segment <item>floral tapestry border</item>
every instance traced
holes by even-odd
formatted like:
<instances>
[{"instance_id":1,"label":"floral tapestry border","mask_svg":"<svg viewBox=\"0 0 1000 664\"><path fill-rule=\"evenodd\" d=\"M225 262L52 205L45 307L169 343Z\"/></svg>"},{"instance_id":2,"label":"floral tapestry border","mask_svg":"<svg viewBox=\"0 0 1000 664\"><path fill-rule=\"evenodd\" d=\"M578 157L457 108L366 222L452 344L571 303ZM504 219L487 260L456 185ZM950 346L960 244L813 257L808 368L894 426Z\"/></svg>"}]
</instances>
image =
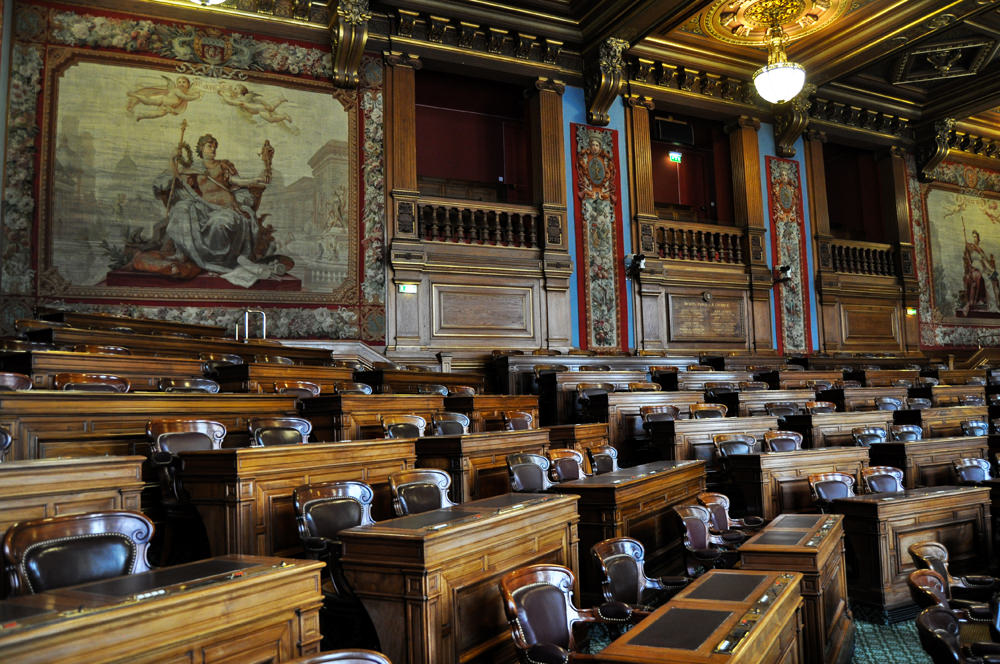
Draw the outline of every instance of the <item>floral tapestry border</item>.
<instances>
[{"instance_id":1,"label":"floral tapestry border","mask_svg":"<svg viewBox=\"0 0 1000 664\"><path fill-rule=\"evenodd\" d=\"M775 265L789 266L788 280L775 287L776 324L779 331L777 341L779 354L789 352L811 352L811 314L810 310L805 223L799 165L797 161L775 157L766 156L766 169L768 180L768 203L771 226L772 254Z\"/></svg>"},{"instance_id":2,"label":"floral tapestry border","mask_svg":"<svg viewBox=\"0 0 1000 664\"><path fill-rule=\"evenodd\" d=\"M575 216L578 236L577 258L582 285L578 290L580 318L580 346L585 349L614 351L627 349L627 337L623 333L627 328L625 304L618 294L624 293L623 256L623 239L621 233L621 212L617 131L572 123L571 128L575 149L573 179L576 202Z\"/></svg>"}]
</instances>

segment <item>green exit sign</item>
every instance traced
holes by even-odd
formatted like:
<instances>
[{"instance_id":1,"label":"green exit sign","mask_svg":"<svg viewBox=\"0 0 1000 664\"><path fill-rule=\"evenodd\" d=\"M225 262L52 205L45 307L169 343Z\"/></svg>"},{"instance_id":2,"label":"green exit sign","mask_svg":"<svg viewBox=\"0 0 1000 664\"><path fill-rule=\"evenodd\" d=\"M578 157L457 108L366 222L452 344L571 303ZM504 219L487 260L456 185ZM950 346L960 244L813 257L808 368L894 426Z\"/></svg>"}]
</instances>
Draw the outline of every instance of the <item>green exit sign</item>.
<instances>
[{"instance_id":1,"label":"green exit sign","mask_svg":"<svg viewBox=\"0 0 1000 664\"><path fill-rule=\"evenodd\" d=\"M675 151L670 151L668 154L670 162L677 163L682 163L682 153Z\"/></svg>"}]
</instances>

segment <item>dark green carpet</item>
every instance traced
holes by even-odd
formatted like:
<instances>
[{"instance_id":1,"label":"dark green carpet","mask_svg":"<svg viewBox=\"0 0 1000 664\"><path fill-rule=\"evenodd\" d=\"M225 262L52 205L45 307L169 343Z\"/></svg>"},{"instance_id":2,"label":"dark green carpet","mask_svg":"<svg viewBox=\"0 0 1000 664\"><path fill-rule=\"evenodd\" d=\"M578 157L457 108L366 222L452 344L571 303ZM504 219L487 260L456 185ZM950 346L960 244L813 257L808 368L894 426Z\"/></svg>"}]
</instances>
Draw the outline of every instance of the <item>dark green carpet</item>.
<instances>
[{"instance_id":1,"label":"dark green carpet","mask_svg":"<svg viewBox=\"0 0 1000 664\"><path fill-rule=\"evenodd\" d=\"M856 646L853 664L932 664L930 657L924 652L920 644L914 620L905 621L890 625L876 624L855 619L856 631Z\"/></svg>"}]
</instances>

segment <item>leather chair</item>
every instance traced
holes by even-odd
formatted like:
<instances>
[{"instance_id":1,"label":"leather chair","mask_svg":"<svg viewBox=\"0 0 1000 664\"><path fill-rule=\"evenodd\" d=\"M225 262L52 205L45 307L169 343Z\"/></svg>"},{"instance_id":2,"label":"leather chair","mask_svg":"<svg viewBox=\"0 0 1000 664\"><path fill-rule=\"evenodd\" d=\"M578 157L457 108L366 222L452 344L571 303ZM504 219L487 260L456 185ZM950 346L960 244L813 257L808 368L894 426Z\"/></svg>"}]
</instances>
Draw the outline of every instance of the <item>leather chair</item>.
<instances>
[{"instance_id":1,"label":"leather chair","mask_svg":"<svg viewBox=\"0 0 1000 664\"><path fill-rule=\"evenodd\" d=\"M600 420L599 410L606 406L608 394L615 391L615 385L611 383L598 383L582 382L577 384L574 417L577 422L584 423L596 422Z\"/></svg>"},{"instance_id":2,"label":"leather chair","mask_svg":"<svg viewBox=\"0 0 1000 664\"><path fill-rule=\"evenodd\" d=\"M862 387L861 381L848 379L844 379L846 380L841 381L841 387L846 389L847 388L858 388Z\"/></svg>"},{"instance_id":3,"label":"leather chair","mask_svg":"<svg viewBox=\"0 0 1000 664\"><path fill-rule=\"evenodd\" d=\"M147 424L147 435L152 443L152 449L156 452L175 454L179 452L199 450L220 449L226 434L226 427L218 422L209 420L174 418L151 419Z\"/></svg>"},{"instance_id":4,"label":"leather chair","mask_svg":"<svg viewBox=\"0 0 1000 664\"><path fill-rule=\"evenodd\" d=\"M911 380L902 378L892 380L892 387L900 387L909 388L913 387L913 383Z\"/></svg>"},{"instance_id":5,"label":"leather chair","mask_svg":"<svg viewBox=\"0 0 1000 664\"><path fill-rule=\"evenodd\" d=\"M626 385L629 392L657 392L662 390L662 388L658 383L646 381L639 382L630 382Z\"/></svg>"},{"instance_id":6,"label":"leather chair","mask_svg":"<svg viewBox=\"0 0 1000 664\"><path fill-rule=\"evenodd\" d=\"M153 522L145 515L135 512L120 510L51 517L20 522L9 527L3 540L3 553L12 595L25 595L150 570L146 552L154 531Z\"/></svg>"},{"instance_id":7,"label":"leather chair","mask_svg":"<svg viewBox=\"0 0 1000 664\"><path fill-rule=\"evenodd\" d=\"M852 431L852 435L855 441L856 446L867 448L874 444L885 442L887 434L886 428L874 426L867 426L865 427L855 427Z\"/></svg>"},{"instance_id":8,"label":"leather chair","mask_svg":"<svg viewBox=\"0 0 1000 664\"><path fill-rule=\"evenodd\" d=\"M645 425L650 422L663 421L673 421L679 419L679 407L671 405L654 405L650 406L640 406L639 413Z\"/></svg>"},{"instance_id":9,"label":"leather chair","mask_svg":"<svg viewBox=\"0 0 1000 664\"><path fill-rule=\"evenodd\" d=\"M961 421L961 425L962 434L966 436L984 436L989 434L989 424L986 420L974 419Z\"/></svg>"},{"instance_id":10,"label":"leather chair","mask_svg":"<svg viewBox=\"0 0 1000 664\"><path fill-rule=\"evenodd\" d=\"M399 415L386 415L381 417L384 434L386 438L416 438L423 437L426 429L426 421L422 416L401 414Z\"/></svg>"},{"instance_id":11,"label":"leather chair","mask_svg":"<svg viewBox=\"0 0 1000 664\"><path fill-rule=\"evenodd\" d=\"M393 506L397 516L404 516L452 506L457 504L449 499L448 492L451 482L451 476L446 471L435 469L412 469L389 474L389 483L393 498Z\"/></svg>"},{"instance_id":12,"label":"leather chair","mask_svg":"<svg viewBox=\"0 0 1000 664\"><path fill-rule=\"evenodd\" d=\"M0 428L0 462L3 462L6 458L12 446L12 436L8 430L4 428Z\"/></svg>"},{"instance_id":13,"label":"leather chair","mask_svg":"<svg viewBox=\"0 0 1000 664\"><path fill-rule=\"evenodd\" d=\"M986 404L985 398L981 395L975 394L969 394L965 395L961 395L958 399L958 405L963 406L985 406Z\"/></svg>"},{"instance_id":14,"label":"leather chair","mask_svg":"<svg viewBox=\"0 0 1000 664\"><path fill-rule=\"evenodd\" d=\"M763 447L766 452L782 452L793 451L802 449L802 434L797 432L780 430L776 431L765 431L763 437Z\"/></svg>"},{"instance_id":15,"label":"leather chair","mask_svg":"<svg viewBox=\"0 0 1000 664\"><path fill-rule=\"evenodd\" d=\"M220 385L216 381L204 378L160 378L158 382L158 390L164 392L184 392L207 393L218 393L220 389Z\"/></svg>"},{"instance_id":16,"label":"leather chair","mask_svg":"<svg viewBox=\"0 0 1000 664\"><path fill-rule=\"evenodd\" d=\"M913 387L932 387L938 385L940 381L938 378L924 376L920 376L913 380Z\"/></svg>"},{"instance_id":17,"label":"leather chair","mask_svg":"<svg viewBox=\"0 0 1000 664\"><path fill-rule=\"evenodd\" d=\"M713 442L720 458L724 459L728 456L754 454L757 450L757 442L754 436L750 434L738 433L713 434Z\"/></svg>"},{"instance_id":18,"label":"leather chair","mask_svg":"<svg viewBox=\"0 0 1000 664\"><path fill-rule=\"evenodd\" d=\"M595 609L579 609L572 604L572 596L575 579L573 572L563 566L542 564L514 570L504 575L499 582L505 612L511 631L519 662L523 664L564 664L573 660L572 655L586 645L586 638L578 638L577 627L589 623L606 623L625 625L633 620L631 612L625 604L614 602Z\"/></svg>"},{"instance_id":19,"label":"leather chair","mask_svg":"<svg viewBox=\"0 0 1000 664\"><path fill-rule=\"evenodd\" d=\"M861 469L862 481L865 492L870 494L875 493L885 493L902 492L904 489L903 482L904 474L901 469L890 466L872 466Z\"/></svg>"},{"instance_id":20,"label":"leather chair","mask_svg":"<svg viewBox=\"0 0 1000 664\"><path fill-rule=\"evenodd\" d=\"M287 418L251 418L248 422L248 429L250 434L251 446L258 447L293 444L301 444L308 443L308 439L312 429L311 421L301 418L285 417Z\"/></svg>"},{"instance_id":21,"label":"leather chair","mask_svg":"<svg viewBox=\"0 0 1000 664\"><path fill-rule=\"evenodd\" d=\"M550 473L554 481L558 483L580 479L586 476L583 467L583 455L575 449L563 448L557 448L547 450L547 456L550 462Z\"/></svg>"},{"instance_id":22,"label":"leather chair","mask_svg":"<svg viewBox=\"0 0 1000 664\"><path fill-rule=\"evenodd\" d=\"M284 356L268 354L254 355L254 362L257 363L277 364L286 365L294 365L295 361L292 359Z\"/></svg>"},{"instance_id":23,"label":"leather chair","mask_svg":"<svg viewBox=\"0 0 1000 664\"><path fill-rule=\"evenodd\" d=\"M680 518L684 527L685 567L688 576L695 577L706 569L730 567L734 561L733 552L723 550L721 537L713 536L711 532L711 517L708 509L700 505L687 505L685 506L675 506L674 510Z\"/></svg>"},{"instance_id":24,"label":"leather chair","mask_svg":"<svg viewBox=\"0 0 1000 664\"><path fill-rule=\"evenodd\" d=\"M652 578L646 576L644 568L644 549L640 541L627 537L618 537L604 540L593 545L591 551L603 576L602 589L605 602L617 601L629 605L634 612L649 612L667 601L691 581L685 576L672 576Z\"/></svg>"},{"instance_id":25,"label":"leather chair","mask_svg":"<svg viewBox=\"0 0 1000 664\"><path fill-rule=\"evenodd\" d=\"M833 389L835 385L835 382L830 380L816 379L806 381L806 387L815 391L823 391Z\"/></svg>"},{"instance_id":26,"label":"leather chair","mask_svg":"<svg viewBox=\"0 0 1000 664\"><path fill-rule=\"evenodd\" d=\"M965 385L985 386L987 383L985 376L971 376L966 380Z\"/></svg>"},{"instance_id":27,"label":"leather chair","mask_svg":"<svg viewBox=\"0 0 1000 664\"><path fill-rule=\"evenodd\" d=\"M730 498L724 494L716 492L703 492L697 495L697 501L709 511L713 530L721 534L732 531L756 531L763 527L764 521L761 517L752 515L741 518L734 518L729 515L730 503ZM723 537L724 542L729 543L736 538Z\"/></svg>"},{"instance_id":28,"label":"leather chair","mask_svg":"<svg viewBox=\"0 0 1000 664\"><path fill-rule=\"evenodd\" d=\"M322 652L318 654L292 660L287 664L393 664L388 657L376 651L364 649L340 649L342 650Z\"/></svg>"},{"instance_id":29,"label":"leather chair","mask_svg":"<svg viewBox=\"0 0 1000 664\"><path fill-rule=\"evenodd\" d=\"M239 355L234 354L214 353L200 353L198 358L203 362L202 366L203 372L207 375L215 375L220 367L240 365L244 364L243 358Z\"/></svg>"},{"instance_id":30,"label":"leather chair","mask_svg":"<svg viewBox=\"0 0 1000 664\"><path fill-rule=\"evenodd\" d=\"M285 381L275 381L274 386L274 392L281 394L292 395L299 399L311 398L319 395L321 391L320 386L314 382L301 380L287 380Z\"/></svg>"},{"instance_id":31,"label":"leather chair","mask_svg":"<svg viewBox=\"0 0 1000 664\"><path fill-rule=\"evenodd\" d=\"M768 415L774 417L785 417L799 414L801 410L798 404L793 402L769 402L765 404L765 409Z\"/></svg>"},{"instance_id":32,"label":"leather chair","mask_svg":"<svg viewBox=\"0 0 1000 664\"><path fill-rule=\"evenodd\" d=\"M976 641L983 640L988 641L991 637L990 633L991 611L988 603L953 599L949 591L948 584L942 575L931 569L916 569L907 576L907 583L911 598L921 609L937 606L950 610L963 622L978 623L970 625L971 629L961 631L972 633L963 635L963 640Z\"/></svg>"},{"instance_id":33,"label":"leather chair","mask_svg":"<svg viewBox=\"0 0 1000 664\"><path fill-rule=\"evenodd\" d=\"M761 391L769 389L768 383L761 381L743 381L738 383L739 391Z\"/></svg>"},{"instance_id":34,"label":"leather chair","mask_svg":"<svg viewBox=\"0 0 1000 664\"><path fill-rule=\"evenodd\" d=\"M452 412L441 412L432 414L430 434L435 436L440 435L459 435L469 433L470 420L468 416L462 413Z\"/></svg>"},{"instance_id":35,"label":"leather chair","mask_svg":"<svg viewBox=\"0 0 1000 664\"><path fill-rule=\"evenodd\" d=\"M357 360L351 359L334 359L325 364L328 366L351 369L355 371L362 371L366 369L363 364Z\"/></svg>"},{"instance_id":36,"label":"leather chair","mask_svg":"<svg viewBox=\"0 0 1000 664\"><path fill-rule=\"evenodd\" d=\"M911 397L907 399L907 408L913 410L925 410L933 407L933 403L930 399L922 397Z\"/></svg>"},{"instance_id":37,"label":"leather chair","mask_svg":"<svg viewBox=\"0 0 1000 664\"><path fill-rule=\"evenodd\" d=\"M898 398L885 396L875 397L875 402L876 410L885 411L893 411L903 409L903 401Z\"/></svg>"},{"instance_id":38,"label":"leather chair","mask_svg":"<svg viewBox=\"0 0 1000 664\"><path fill-rule=\"evenodd\" d=\"M587 454L589 459L592 472L594 475L598 475L619 470L618 461L618 453L617 449L609 445L604 445L587 448Z\"/></svg>"},{"instance_id":39,"label":"leather chair","mask_svg":"<svg viewBox=\"0 0 1000 664\"><path fill-rule=\"evenodd\" d=\"M688 365L685 367L685 371L690 372L713 371L712 367L708 365L696 364L692 365Z\"/></svg>"},{"instance_id":40,"label":"leather chair","mask_svg":"<svg viewBox=\"0 0 1000 664\"><path fill-rule=\"evenodd\" d=\"M529 430L534 428L533 423L533 418L530 413L522 411L502 411L502 422L503 430L509 431L524 430Z\"/></svg>"},{"instance_id":41,"label":"leather chair","mask_svg":"<svg viewBox=\"0 0 1000 664\"><path fill-rule=\"evenodd\" d=\"M122 393L129 392L131 388L130 381L125 378L111 375L75 373L57 373L53 379L53 385L55 390L68 390L98 392L113 392Z\"/></svg>"},{"instance_id":42,"label":"leather chair","mask_svg":"<svg viewBox=\"0 0 1000 664\"><path fill-rule=\"evenodd\" d=\"M408 386L399 390L402 393L448 396L448 389L445 385L425 383L421 383Z\"/></svg>"},{"instance_id":43,"label":"leather chair","mask_svg":"<svg viewBox=\"0 0 1000 664\"><path fill-rule=\"evenodd\" d=\"M739 391L737 383L729 381L708 381L704 383L705 391L717 394L731 393Z\"/></svg>"},{"instance_id":44,"label":"leather chair","mask_svg":"<svg viewBox=\"0 0 1000 664\"><path fill-rule=\"evenodd\" d=\"M855 496L854 489L855 478L849 474L838 472L813 473L808 476L808 480L813 499L820 511L825 514L835 499Z\"/></svg>"},{"instance_id":45,"label":"leather chair","mask_svg":"<svg viewBox=\"0 0 1000 664\"><path fill-rule=\"evenodd\" d=\"M690 415L692 419L713 419L726 417L728 409L724 404L710 403L698 403L689 406Z\"/></svg>"},{"instance_id":46,"label":"leather chair","mask_svg":"<svg viewBox=\"0 0 1000 664\"><path fill-rule=\"evenodd\" d=\"M343 383L337 383L334 387L335 394L358 394L369 395L373 393L372 387L368 384L356 382L347 382Z\"/></svg>"},{"instance_id":47,"label":"leather chair","mask_svg":"<svg viewBox=\"0 0 1000 664\"><path fill-rule=\"evenodd\" d=\"M506 456L506 462L510 478L512 491L534 493L546 491L554 485L549 476L550 462L545 456L527 453L518 453Z\"/></svg>"},{"instance_id":48,"label":"leather chair","mask_svg":"<svg viewBox=\"0 0 1000 664\"><path fill-rule=\"evenodd\" d=\"M889 432L890 440L895 441L912 441L921 440L923 431L920 426L913 424L904 424L900 425L894 424L889 426Z\"/></svg>"},{"instance_id":49,"label":"leather chair","mask_svg":"<svg viewBox=\"0 0 1000 664\"><path fill-rule=\"evenodd\" d=\"M993 643L975 642L968 646L969 656L964 652L960 638L960 619L951 611L938 605L922 611L917 617L916 624L919 640L926 653L930 655L933 664L1000 664L1000 644Z\"/></svg>"},{"instance_id":50,"label":"leather chair","mask_svg":"<svg viewBox=\"0 0 1000 664\"><path fill-rule=\"evenodd\" d=\"M460 385L456 385L448 387L448 396L475 396L477 393L476 388L472 386Z\"/></svg>"},{"instance_id":51,"label":"leather chair","mask_svg":"<svg viewBox=\"0 0 1000 664\"><path fill-rule=\"evenodd\" d=\"M829 401L809 401L805 403L805 409L808 414L820 414L836 412L836 404Z\"/></svg>"},{"instance_id":52,"label":"leather chair","mask_svg":"<svg viewBox=\"0 0 1000 664\"><path fill-rule=\"evenodd\" d=\"M11 372L0 372L0 391L22 391L32 389L32 381L30 377L23 374Z\"/></svg>"},{"instance_id":53,"label":"leather chair","mask_svg":"<svg viewBox=\"0 0 1000 664\"><path fill-rule=\"evenodd\" d=\"M531 394L539 394L539 381L540 377L547 374L567 372L571 370L567 365L557 364L540 364L535 366L532 372L526 375L527 383L527 392Z\"/></svg>"},{"instance_id":54,"label":"leather chair","mask_svg":"<svg viewBox=\"0 0 1000 664\"><path fill-rule=\"evenodd\" d=\"M955 460L953 460L953 469L958 483L962 485L980 486L986 480L991 478L990 465L988 459L968 457Z\"/></svg>"},{"instance_id":55,"label":"leather chair","mask_svg":"<svg viewBox=\"0 0 1000 664\"><path fill-rule=\"evenodd\" d=\"M913 544L909 546L908 551L918 569L930 569L938 573L946 581L949 600L959 600L981 602L989 601L992 596L1000 590L1000 579L987 575L970 575L955 577L950 574L949 567L949 557L947 548L939 542L927 541Z\"/></svg>"},{"instance_id":56,"label":"leather chair","mask_svg":"<svg viewBox=\"0 0 1000 664\"><path fill-rule=\"evenodd\" d=\"M112 345L78 344L73 347L73 352L78 352L105 355L132 355L131 349L125 347Z\"/></svg>"}]
</instances>

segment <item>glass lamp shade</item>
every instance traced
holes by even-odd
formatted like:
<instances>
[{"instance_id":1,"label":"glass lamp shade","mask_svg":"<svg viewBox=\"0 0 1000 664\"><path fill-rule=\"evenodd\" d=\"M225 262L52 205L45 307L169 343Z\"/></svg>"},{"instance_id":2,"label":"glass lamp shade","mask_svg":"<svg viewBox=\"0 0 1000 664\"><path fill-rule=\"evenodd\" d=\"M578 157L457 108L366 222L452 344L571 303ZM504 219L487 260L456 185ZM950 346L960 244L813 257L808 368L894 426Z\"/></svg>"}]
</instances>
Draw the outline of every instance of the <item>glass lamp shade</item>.
<instances>
[{"instance_id":1,"label":"glass lamp shade","mask_svg":"<svg viewBox=\"0 0 1000 664\"><path fill-rule=\"evenodd\" d=\"M785 103L796 96L802 89L805 79L805 70L797 63L785 61L767 65L757 70L753 76L753 83L759 95L767 101L773 104Z\"/></svg>"}]
</instances>

